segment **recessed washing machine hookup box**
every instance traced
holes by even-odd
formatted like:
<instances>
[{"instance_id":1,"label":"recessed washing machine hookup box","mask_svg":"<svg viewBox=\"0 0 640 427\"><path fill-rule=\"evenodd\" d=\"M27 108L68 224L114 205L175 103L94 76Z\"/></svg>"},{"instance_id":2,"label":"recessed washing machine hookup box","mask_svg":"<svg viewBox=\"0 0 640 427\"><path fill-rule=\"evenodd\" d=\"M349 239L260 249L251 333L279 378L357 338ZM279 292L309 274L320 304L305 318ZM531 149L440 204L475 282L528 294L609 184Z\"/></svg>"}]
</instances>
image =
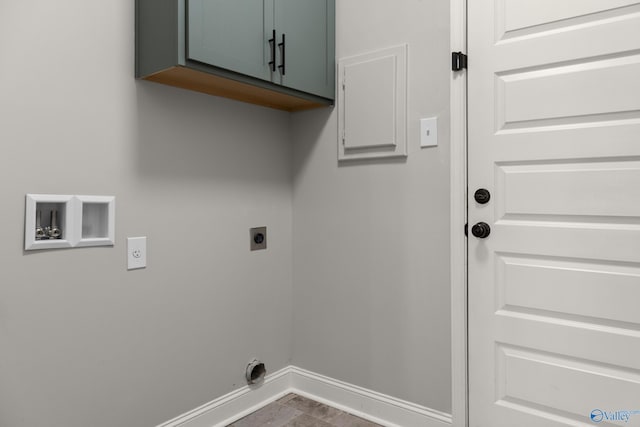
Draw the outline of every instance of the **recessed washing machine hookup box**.
<instances>
[{"instance_id":1,"label":"recessed washing machine hookup box","mask_svg":"<svg viewBox=\"0 0 640 427\"><path fill-rule=\"evenodd\" d=\"M25 223L25 250L51 249L87 246L109 246L114 244L115 230L115 198L111 196L86 196L39 194L26 194Z\"/></svg>"}]
</instances>

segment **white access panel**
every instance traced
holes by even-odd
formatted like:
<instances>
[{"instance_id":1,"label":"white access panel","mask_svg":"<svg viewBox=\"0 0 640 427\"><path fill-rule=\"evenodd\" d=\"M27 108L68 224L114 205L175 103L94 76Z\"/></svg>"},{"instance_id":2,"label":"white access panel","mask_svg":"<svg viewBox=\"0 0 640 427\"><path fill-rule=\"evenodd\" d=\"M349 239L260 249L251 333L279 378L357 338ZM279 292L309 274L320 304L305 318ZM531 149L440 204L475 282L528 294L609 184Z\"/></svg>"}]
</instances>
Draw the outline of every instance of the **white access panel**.
<instances>
[{"instance_id":1,"label":"white access panel","mask_svg":"<svg viewBox=\"0 0 640 427\"><path fill-rule=\"evenodd\" d=\"M339 160L407 156L407 45L403 45L339 60L339 85L338 98L339 120Z\"/></svg>"}]
</instances>

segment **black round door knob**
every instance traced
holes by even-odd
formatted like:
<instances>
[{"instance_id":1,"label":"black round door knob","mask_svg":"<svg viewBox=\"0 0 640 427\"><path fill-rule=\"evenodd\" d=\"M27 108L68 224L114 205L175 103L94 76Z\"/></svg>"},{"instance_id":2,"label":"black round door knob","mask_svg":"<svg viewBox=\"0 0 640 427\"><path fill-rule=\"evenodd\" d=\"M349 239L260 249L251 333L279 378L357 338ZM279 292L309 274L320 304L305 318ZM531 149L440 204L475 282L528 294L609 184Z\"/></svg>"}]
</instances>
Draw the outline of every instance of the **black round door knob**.
<instances>
[{"instance_id":1,"label":"black round door knob","mask_svg":"<svg viewBox=\"0 0 640 427\"><path fill-rule=\"evenodd\" d=\"M483 238L483 239L489 236L491 232L491 228L490 227L487 223L483 222L479 222L473 226L471 231L473 236L477 237L478 238Z\"/></svg>"},{"instance_id":2,"label":"black round door knob","mask_svg":"<svg viewBox=\"0 0 640 427\"><path fill-rule=\"evenodd\" d=\"M480 204L484 204L488 203L491 197L490 192L487 190L482 188L477 190L474 194L474 198L476 202Z\"/></svg>"}]
</instances>

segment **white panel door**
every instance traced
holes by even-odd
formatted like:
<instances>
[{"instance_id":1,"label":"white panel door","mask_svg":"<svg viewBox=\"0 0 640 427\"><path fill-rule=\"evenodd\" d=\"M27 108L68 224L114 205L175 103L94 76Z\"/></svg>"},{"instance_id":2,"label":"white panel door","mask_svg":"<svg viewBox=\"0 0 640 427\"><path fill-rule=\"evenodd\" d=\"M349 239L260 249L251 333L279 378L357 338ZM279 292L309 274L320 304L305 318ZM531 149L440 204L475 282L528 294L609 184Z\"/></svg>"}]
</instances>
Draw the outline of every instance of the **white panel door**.
<instances>
[{"instance_id":1,"label":"white panel door","mask_svg":"<svg viewBox=\"0 0 640 427\"><path fill-rule=\"evenodd\" d=\"M472 0L468 2L469 198L469 415L471 427L537 427L615 425L640 426L640 1L612 0ZM483 221L492 228L489 236L481 239L470 234L473 225ZM473 193L481 187L491 191L491 200L485 204L476 203Z\"/></svg>"}]
</instances>

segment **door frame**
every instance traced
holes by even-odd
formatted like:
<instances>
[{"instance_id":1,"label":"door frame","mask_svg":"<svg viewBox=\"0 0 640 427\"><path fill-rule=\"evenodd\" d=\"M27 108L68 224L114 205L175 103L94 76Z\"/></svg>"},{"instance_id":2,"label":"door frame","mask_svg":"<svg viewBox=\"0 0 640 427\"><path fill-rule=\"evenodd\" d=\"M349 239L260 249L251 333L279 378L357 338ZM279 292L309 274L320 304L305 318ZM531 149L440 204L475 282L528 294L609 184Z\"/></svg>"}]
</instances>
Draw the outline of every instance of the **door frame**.
<instances>
[{"instance_id":1,"label":"door frame","mask_svg":"<svg viewBox=\"0 0 640 427\"><path fill-rule=\"evenodd\" d=\"M463 226L467 223L467 104L467 72L464 68L461 72L451 72L450 89L450 210L451 221L450 227L451 321L451 358L452 380L452 427L465 427L469 426L468 399L468 326L467 320L468 308L467 240ZM450 0L450 42L451 52L467 52L467 0Z\"/></svg>"}]
</instances>

